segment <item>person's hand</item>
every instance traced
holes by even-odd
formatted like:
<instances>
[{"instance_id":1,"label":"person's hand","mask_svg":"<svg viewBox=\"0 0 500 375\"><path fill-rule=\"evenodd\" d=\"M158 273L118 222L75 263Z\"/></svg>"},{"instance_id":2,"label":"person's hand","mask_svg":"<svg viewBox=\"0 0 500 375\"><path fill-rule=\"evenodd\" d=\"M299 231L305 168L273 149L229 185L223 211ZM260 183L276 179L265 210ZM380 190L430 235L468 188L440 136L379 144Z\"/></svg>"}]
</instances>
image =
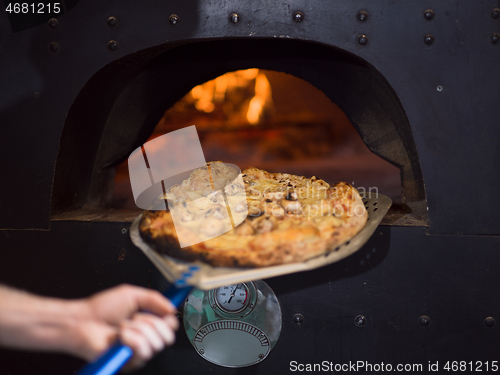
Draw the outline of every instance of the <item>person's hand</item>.
<instances>
[{"instance_id":1,"label":"person's hand","mask_svg":"<svg viewBox=\"0 0 500 375\"><path fill-rule=\"evenodd\" d=\"M133 349L133 356L126 366L130 369L142 366L149 359L167 345L171 345L175 339L174 331L178 328L179 323L175 315L176 308L157 291L126 285L119 286L96 294L88 298L77 300L65 300L35 295L0 285L0 346L21 349L69 353L90 361L94 360L103 353L117 340Z\"/></svg>"},{"instance_id":2,"label":"person's hand","mask_svg":"<svg viewBox=\"0 0 500 375\"><path fill-rule=\"evenodd\" d=\"M89 361L93 360L105 351L118 339L133 350L133 357L127 364L125 368L130 369L141 367L156 353L160 351L166 346L172 345L175 340L174 330L178 329L179 324L175 314L176 308L164 297L159 292L128 285L124 285L102 292L83 300L76 301L73 309L77 308L81 310L75 314L75 328L77 332L78 341L72 350L74 354Z\"/></svg>"}]
</instances>

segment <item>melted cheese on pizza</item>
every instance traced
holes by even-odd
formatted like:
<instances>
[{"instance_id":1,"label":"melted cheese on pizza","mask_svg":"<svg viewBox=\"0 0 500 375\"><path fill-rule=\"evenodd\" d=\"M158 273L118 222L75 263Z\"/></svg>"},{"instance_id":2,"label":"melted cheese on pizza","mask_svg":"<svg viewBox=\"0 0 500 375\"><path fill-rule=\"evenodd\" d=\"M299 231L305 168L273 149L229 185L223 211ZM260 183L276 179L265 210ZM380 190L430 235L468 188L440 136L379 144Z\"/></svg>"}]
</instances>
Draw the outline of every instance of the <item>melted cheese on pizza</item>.
<instances>
[{"instance_id":1,"label":"melted cheese on pizza","mask_svg":"<svg viewBox=\"0 0 500 375\"><path fill-rule=\"evenodd\" d=\"M178 185L171 187L166 195L181 247L203 242L203 247L231 251L229 250L253 247L257 238L263 241L269 237L276 241L291 241L290 232L301 233L300 241L322 239L328 247L337 244L340 227L352 237L350 227L356 228L356 234L366 222L367 214L356 189L347 183L339 183L332 186L323 180L313 177L309 178L283 173L271 173L252 167L246 169L241 173L221 162L211 162L205 167L194 171L189 179Z\"/></svg>"}]
</instances>

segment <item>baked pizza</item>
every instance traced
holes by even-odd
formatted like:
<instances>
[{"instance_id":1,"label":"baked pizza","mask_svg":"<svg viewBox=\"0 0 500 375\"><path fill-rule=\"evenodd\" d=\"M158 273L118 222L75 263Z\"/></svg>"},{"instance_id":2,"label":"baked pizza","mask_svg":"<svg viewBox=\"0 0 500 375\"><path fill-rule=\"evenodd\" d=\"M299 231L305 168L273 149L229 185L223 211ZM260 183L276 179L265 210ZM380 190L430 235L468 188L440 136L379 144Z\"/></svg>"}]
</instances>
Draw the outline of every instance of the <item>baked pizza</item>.
<instances>
[{"instance_id":1,"label":"baked pizza","mask_svg":"<svg viewBox=\"0 0 500 375\"><path fill-rule=\"evenodd\" d=\"M182 260L193 261L199 260L214 266L241 267L260 267L300 262L330 252L356 235L366 224L368 216L358 191L348 183L340 182L332 185L314 176L310 178L284 173L271 173L251 166L240 173L238 169L222 162L210 162L204 167L194 170L188 179L168 189L159 199L167 202L167 210L145 210L139 226L141 237L156 251Z\"/></svg>"}]
</instances>

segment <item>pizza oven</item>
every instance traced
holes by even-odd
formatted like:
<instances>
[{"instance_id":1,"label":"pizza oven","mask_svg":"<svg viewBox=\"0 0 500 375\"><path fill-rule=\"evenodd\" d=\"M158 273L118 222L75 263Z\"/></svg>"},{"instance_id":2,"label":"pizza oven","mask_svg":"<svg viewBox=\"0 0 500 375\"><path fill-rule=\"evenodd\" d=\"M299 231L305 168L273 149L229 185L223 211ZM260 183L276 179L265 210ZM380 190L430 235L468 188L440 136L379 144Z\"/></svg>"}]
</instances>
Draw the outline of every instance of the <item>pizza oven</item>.
<instances>
[{"instance_id":1,"label":"pizza oven","mask_svg":"<svg viewBox=\"0 0 500 375\"><path fill-rule=\"evenodd\" d=\"M250 163L270 170L322 177L330 183L340 179L390 196L395 203L369 242L351 257L320 269L265 280L279 301L282 315L281 338L267 358L251 368L232 370L207 362L194 351L181 329L175 346L166 350L138 374L252 372L263 374L293 371L293 365L320 363L422 364L424 373L432 363L442 367L454 361L491 366L496 359L500 298L494 287L500 281L496 267L500 262L499 202L495 194L500 182L500 134L496 104L499 96L500 12L498 2L446 1L428 3L293 1L283 2L157 1L135 3L65 0L57 13L28 14L4 11L0 16L0 121L3 126L0 237L0 282L46 295L75 299L123 282L163 289L168 285L156 269L132 243L128 235L131 222L142 212L131 203L125 163L130 153L156 135L196 124L207 161L216 158L245 168ZM257 77L264 76L272 93L269 113L252 120L235 118L236 104L212 101L212 111L183 101L192 90L226 74L246 74L250 92L233 100L248 104L257 94ZM83 362L64 356L2 350L0 360L11 375L29 373L41 368L53 374L71 373Z\"/></svg>"}]
</instances>

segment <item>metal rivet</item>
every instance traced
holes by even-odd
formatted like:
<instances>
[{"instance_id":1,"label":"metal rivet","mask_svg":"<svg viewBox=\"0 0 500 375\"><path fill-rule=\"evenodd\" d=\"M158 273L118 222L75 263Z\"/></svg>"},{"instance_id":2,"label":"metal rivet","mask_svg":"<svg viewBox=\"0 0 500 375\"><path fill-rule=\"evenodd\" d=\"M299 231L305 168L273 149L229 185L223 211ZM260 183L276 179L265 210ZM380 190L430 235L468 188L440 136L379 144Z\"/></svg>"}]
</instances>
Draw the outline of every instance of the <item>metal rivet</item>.
<instances>
[{"instance_id":1,"label":"metal rivet","mask_svg":"<svg viewBox=\"0 0 500 375\"><path fill-rule=\"evenodd\" d=\"M432 34L428 34L426 35L425 35L424 39L424 43L428 45L431 45L434 41L434 36Z\"/></svg>"},{"instance_id":2,"label":"metal rivet","mask_svg":"<svg viewBox=\"0 0 500 375\"><path fill-rule=\"evenodd\" d=\"M358 44L362 45L363 46L367 44L368 42L368 37L365 35L360 35L358 38Z\"/></svg>"},{"instance_id":3,"label":"metal rivet","mask_svg":"<svg viewBox=\"0 0 500 375\"><path fill-rule=\"evenodd\" d=\"M438 86L437 86L436 90L439 92L443 91L443 87L440 85Z\"/></svg>"},{"instance_id":4,"label":"metal rivet","mask_svg":"<svg viewBox=\"0 0 500 375\"><path fill-rule=\"evenodd\" d=\"M107 45L109 50L114 51L118 50L117 49L117 42L113 40L112 40L110 41L109 41Z\"/></svg>"},{"instance_id":5,"label":"metal rivet","mask_svg":"<svg viewBox=\"0 0 500 375\"><path fill-rule=\"evenodd\" d=\"M251 21L246 21L245 24L246 27L251 27L252 23Z\"/></svg>"},{"instance_id":6,"label":"metal rivet","mask_svg":"<svg viewBox=\"0 0 500 375\"><path fill-rule=\"evenodd\" d=\"M204 349L199 349L199 353L202 354L204 354Z\"/></svg>"},{"instance_id":7,"label":"metal rivet","mask_svg":"<svg viewBox=\"0 0 500 375\"><path fill-rule=\"evenodd\" d=\"M295 314L293 318L293 322L296 324L302 324L304 320L303 316L300 314Z\"/></svg>"},{"instance_id":8,"label":"metal rivet","mask_svg":"<svg viewBox=\"0 0 500 375\"><path fill-rule=\"evenodd\" d=\"M49 28L53 29L57 28L58 24L58 22L56 18L53 18L49 20L48 23Z\"/></svg>"},{"instance_id":9,"label":"metal rivet","mask_svg":"<svg viewBox=\"0 0 500 375\"><path fill-rule=\"evenodd\" d=\"M293 13L292 19L296 22L302 22L304 19L304 13L300 11L297 11Z\"/></svg>"},{"instance_id":10,"label":"metal rivet","mask_svg":"<svg viewBox=\"0 0 500 375\"><path fill-rule=\"evenodd\" d=\"M424 14L424 18L427 20L431 20L435 17L435 13L432 9L428 9L426 10L425 10Z\"/></svg>"},{"instance_id":11,"label":"metal rivet","mask_svg":"<svg viewBox=\"0 0 500 375\"><path fill-rule=\"evenodd\" d=\"M240 18L238 14L233 12L233 13L230 14L229 19L231 23L235 24L239 22L240 20Z\"/></svg>"},{"instance_id":12,"label":"metal rivet","mask_svg":"<svg viewBox=\"0 0 500 375\"><path fill-rule=\"evenodd\" d=\"M126 234L127 233L127 229L126 228L122 228L121 232L122 234Z\"/></svg>"},{"instance_id":13,"label":"metal rivet","mask_svg":"<svg viewBox=\"0 0 500 375\"><path fill-rule=\"evenodd\" d=\"M419 321L420 325L424 326L428 326L430 323L430 319L429 317L424 315L419 318Z\"/></svg>"},{"instance_id":14,"label":"metal rivet","mask_svg":"<svg viewBox=\"0 0 500 375\"><path fill-rule=\"evenodd\" d=\"M40 94L37 92L34 93L34 98L37 99L40 97Z\"/></svg>"},{"instance_id":15,"label":"metal rivet","mask_svg":"<svg viewBox=\"0 0 500 375\"><path fill-rule=\"evenodd\" d=\"M264 354L259 354L258 357L259 359L263 359L264 358Z\"/></svg>"},{"instance_id":16,"label":"metal rivet","mask_svg":"<svg viewBox=\"0 0 500 375\"><path fill-rule=\"evenodd\" d=\"M116 26L117 22L117 19L114 17L112 16L107 19L107 24L111 27L112 27Z\"/></svg>"},{"instance_id":17,"label":"metal rivet","mask_svg":"<svg viewBox=\"0 0 500 375\"><path fill-rule=\"evenodd\" d=\"M494 326L495 324L495 319L492 317L488 317L484 320L484 324L488 327L490 328Z\"/></svg>"},{"instance_id":18,"label":"metal rivet","mask_svg":"<svg viewBox=\"0 0 500 375\"><path fill-rule=\"evenodd\" d=\"M358 20L363 22L367 20L368 18L368 12L364 11L359 11L357 15Z\"/></svg>"},{"instance_id":19,"label":"metal rivet","mask_svg":"<svg viewBox=\"0 0 500 375\"><path fill-rule=\"evenodd\" d=\"M500 34L496 33L494 33L491 37L490 39L491 43L496 44L500 41Z\"/></svg>"},{"instance_id":20,"label":"metal rivet","mask_svg":"<svg viewBox=\"0 0 500 375\"><path fill-rule=\"evenodd\" d=\"M179 16L175 14L171 14L173 15L170 15L169 19L169 23L172 25L176 25L179 21Z\"/></svg>"},{"instance_id":21,"label":"metal rivet","mask_svg":"<svg viewBox=\"0 0 500 375\"><path fill-rule=\"evenodd\" d=\"M355 317L354 321L356 326L362 326L366 324L366 320L365 316L361 315L359 315Z\"/></svg>"},{"instance_id":22,"label":"metal rivet","mask_svg":"<svg viewBox=\"0 0 500 375\"><path fill-rule=\"evenodd\" d=\"M497 19L499 19L500 17L500 9L498 8L494 8L491 13L492 18Z\"/></svg>"},{"instance_id":23,"label":"metal rivet","mask_svg":"<svg viewBox=\"0 0 500 375\"><path fill-rule=\"evenodd\" d=\"M58 51L60 47L58 43L52 42L49 46L50 51L52 52L56 52Z\"/></svg>"}]
</instances>

